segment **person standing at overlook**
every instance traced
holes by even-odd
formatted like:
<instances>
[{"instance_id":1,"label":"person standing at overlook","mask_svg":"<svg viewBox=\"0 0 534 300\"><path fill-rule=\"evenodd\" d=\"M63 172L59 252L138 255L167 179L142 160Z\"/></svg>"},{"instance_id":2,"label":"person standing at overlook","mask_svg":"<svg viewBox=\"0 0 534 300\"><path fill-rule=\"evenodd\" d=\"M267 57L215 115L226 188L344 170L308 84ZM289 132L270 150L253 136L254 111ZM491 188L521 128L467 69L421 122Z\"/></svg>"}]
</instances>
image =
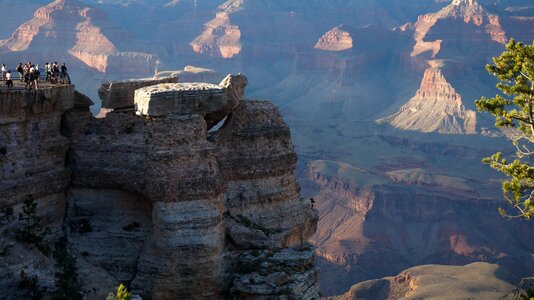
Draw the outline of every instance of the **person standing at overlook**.
<instances>
[{"instance_id":1,"label":"person standing at overlook","mask_svg":"<svg viewBox=\"0 0 534 300\"><path fill-rule=\"evenodd\" d=\"M21 64L20 62L16 68L16 70L19 74L21 83L23 80L24 82L23 69L22 62Z\"/></svg>"},{"instance_id":2,"label":"person standing at overlook","mask_svg":"<svg viewBox=\"0 0 534 300\"><path fill-rule=\"evenodd\" d=\"M61 70L61 80L63 84L70 84L70 79L68 79L67 68L65 64L66 63L62 63Z\"/></svg>"},{"instance_id":3,"label":"person standing at overlook","mask_svg":"<svg viewBox=\"0 0 534 300\"><path fill-rule=\"evenodd\" d=\"M8 70L6 74L6 84L9 90L10 89L13 87L13 83L12 79L11 70Z\"/></svg>"},{"instance_id":4,"label":"person standing at overlook","mask_svg":"<svg viewBox=\"0 0 534 300\"><path fill-rule=\"evenodd\" d=\"M53 82L57 84L58 82L59 72L59 68L57 64L57 62L54 62L54 63L52 67L52 74Z\"/></svg>"},{"instance_id":5,"label":"person standing at overlook","mask_svg":"<svg viewBox=\"0 0 534 300\"><path fill-rule=\"evenodd\" d=\"M45 67L45 72L46 76L45 80L46 82L50 82L51 81L52 73L51 64L48 62L46 62Z\"/></svg>"},{"instance_id":6,"label":"person standing at overlook","mask_svg":"<svg viewBox=\"0 0 534 300\"><path fill-rule=\"evenodd\" d=\"M4 80L5 82L6 78L6 74L7 70L5 64L2 64L1 68L2 80Z\"/></svg>"}]
</instances>

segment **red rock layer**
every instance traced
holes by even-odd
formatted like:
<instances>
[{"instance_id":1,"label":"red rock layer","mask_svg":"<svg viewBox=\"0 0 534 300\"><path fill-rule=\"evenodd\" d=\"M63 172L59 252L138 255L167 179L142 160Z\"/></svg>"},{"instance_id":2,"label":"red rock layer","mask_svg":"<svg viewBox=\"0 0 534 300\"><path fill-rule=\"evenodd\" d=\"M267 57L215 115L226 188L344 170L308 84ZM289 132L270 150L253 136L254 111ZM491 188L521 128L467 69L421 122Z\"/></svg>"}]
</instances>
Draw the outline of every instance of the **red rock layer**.
<instances>
[{"instance_id":1,"label":"red rock layer","mask_svg":"<svg viewBox=\"0 0 534 300\"><path fill-rule=\"evenodd\" d=\"M462 102L462 98L447 81L439 68L434 67L426 70L423 77L420 88L409 102L402 106L398 112L386 118L379 120L379 122L387 122L397 128L405 130L412 130L426 132L436 132L448 134L472 134L476 133L476 113L470 110L466 110Z\"/></svg>"},{"instance_id":2,"label":"red rock layer","mask_svg":"<svg viewBox=\"0 0 534 300\"><path fill-rule=\"evenodd\" d=\"M227 59L233 57L241 52L241 32L238 26L232 25L230 23L230 15L225 12L217 12L216 17L211 21L205 24L205 29L203 33L192 41L190 44L195 52L199 54L207 54L216 57L221 57Z\"/></svg>"},{"instance_id":3,"label":"red rock layer","mask_svg":"<svg viewBox=\"0 0 534 300\"><path fill-rule=\"evenodd\" d=\"M349 32L343 30L341 26L338 26L329 31L322 36L316 44L314 48L327 51L341 51L353 48L353 40Z\"/></svg>"},{"instance_id":4,"label":"red rock layer","mask_svg":"<svg viewBox=\"0 0 534 300\"><path fill-rule=\"evenodd\" d=\"M452 3L436 13L427 14L419 17L414 27L414 38L416 42L411 55L416 56L430 50L433 58L437 55L441 48L441 40L428 41L424 39L431 30L439 21L446 20L451 20L455 22L460 21L466 24L472 24L478 27L484 28L484 32L489 35L490 40L501 44L505 44L507 40L504 30L501 25L499 17L489 13L475 0L455 0Z\"/></svg>"}]
</instances>

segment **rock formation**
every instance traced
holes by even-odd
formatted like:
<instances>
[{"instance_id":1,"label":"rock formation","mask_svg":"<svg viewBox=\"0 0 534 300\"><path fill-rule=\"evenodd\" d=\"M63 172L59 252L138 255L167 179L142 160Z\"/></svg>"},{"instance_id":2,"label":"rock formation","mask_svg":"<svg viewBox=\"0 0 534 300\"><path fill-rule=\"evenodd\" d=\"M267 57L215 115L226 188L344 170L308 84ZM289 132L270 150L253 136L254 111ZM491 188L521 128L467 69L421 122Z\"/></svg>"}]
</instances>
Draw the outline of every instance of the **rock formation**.
<instances>
[{"instance_id":1,"label":"rock formation","mask_svg":"<svg viewBox=\"0 0 534 300\"><path fill-rule=\"evenodd\" d=\"M195 53L204 54L216 57L221 57L226 59L231 58L237 55L241 52L241 32L238 26L231 25L229 12L217 12L217 13L215 18L209 22L205 24L204 32L190 43Z\"/></svg>"},{"instance_id":2,"label":"rock formation","mask_svg":"<svg viewBox=\"0 0 534 300\"><path fill-rule=\"evenodd\" d=\"M507 273L500 266L484 263L473 263L465 266L448 266L428 265L411 268L394 277L390 277L363 282L353 286L347 293L337 297L327 297L326 300L344 300L399 299L428 299L435 298L458 299L498 299L507 296L515 287L503 280L501 272Z\"/></svg>"},{"instance_id":3,"label":"rock formation","mask_svg":"<svg viewBox=\"0 0 534 300\"><path fill-rule=\"evenodd\" d=\"M319 40L315 46L316 50L317 49L328 51L341 51L353 48L353 40L349 32L344 30L343 26L337 26L323 35Z\"/></svg>"},{"instance_id":4,"label":"rock formation","mask_svg":"<svg viewBox=\"0 0 534 300\"><path fill-rule=\"evenodd\" d=\"M134 96L135 90L144 87L165 83L178 83L178 77L174 76L170 76L168 77L156 79L152 78L138 79L129 81L111 82L106 82L101 85L98 92L99 96L102 101L102 107L108 109L113 109L130 108L134 106Z\"/></svg>"},{"instance_id":5,"label":"rock formation","mask_svg":"<svg viewBox=\"0 0 534 300\"><path fill-rule=\"evenodd\" d=\"M398 112L386 118L378 120L378 122L386 122L397 128L405 130L414 130L424 132L437 132L445 134L472 134L476 133L476 113L471 110L467 110L462 103L462 98L446 80L442 73L441 69L437 67L431 67L425 71L420 87L415 96L402 106Z\"/></svg>"},{"instance_id":6,"label":"rock formation","mask_svg":"<svg viewBox=\"0 0 534 300\"><path fill-rule=\"evenodd\" d=\"M243 100L247 79L242 75L229 75L221 84L152 82L146 80L117 82L102 89L101 94L108 106L114 108L103 118L92 118L88 108L92 103L69 86L54 87L35 93L25 91L0 94L1 113L0 132L2 168L0 190L0 211L12 208L18 211L25 196L33 195L58 237L61 226L68 239L71 252L76 257L79 276L86 297L103 297L121 282L129 284L133 291L145 298L215 298L268 299L284 295L292 299L319 299L318 271L314 264L314 250L306 241L315 232L318 216L310 201L299 196L300 189L294 174L296 157L288 128L274 105L267 101ZM21 270L39 275L39 287L49 292L53 289L54 264L35 250L15 261L15 253L7 252L7 265L0 266L2 277L2 298L15 297ZM5 224L2 212L1 232L19 225L14 217ZM0 236L18 249L25 247L8 234ZM226 118L225 124L217 131L209 132L209 127Z\"/></svg>"},{"instance_id":7,"label":"rock formation","mask_svg":"<svg viewBox=\"0 0 534 300\"><path fill-rule=\"evenodd\" d=\"M453 0L452 3L436 13L432 13L420 16L414 26L414 38L416 43L413 48L411 55L416 56L430 50L432 59L440 52L443 40L429 37L430 34L439 36L440 29L435 29L440 22L450 27L459 22L470 24L483 29L483 32L488 35L490 40L497 43L502 44L506 43L507 39L504 31L500 23L500 18L488 12L475 0ZM468 29L459 36L464 36L470 33ZM473 33L479 36L480 32Z\"/></svg>"},{"instance_id":8,"label":"rock formation","mask_svg":"<svg viewBox=\"0 0 534 300\"><path fill-rule=\"evenodd\" d=\"M18 52L23 51L33 53L32 56L50 49L48 55L58 56L63 58L69 54L87 66L100 72L108 72L117 68L126 69L121 71L127 71L139 73L149 73L153 68L157 59L154 55L142 53L128 52L121 51L116 43L122 43L119 36L125 35L110 24L106 17L101 11L87 6L77 0L58 0L38 9L34 14L34 18L23 24L17 29L9 39L0 41L0 49L5 51ZM115 38L114 42L103 31L105 30ZM129 65L135 70L128 70ZM47 61L51 57L46 57Z\"/></svg>"},{"instance_id":9,"label":"rock formation","mask_svg":"<svg viewBox=\"0 0 534 300\"><path fill-rule=\"evenodd\" d=\"M155 76L156 78L169 77L176 77L180 78L180 82L196 82L215 83L219 83L224 77L223 75L215 71L216 70L192 66L186 66L183 70L165 71L159 71Z\"/></svg>"},{"instance_id":10,"label":"rock formation","mask_svg":"<svg viewBox=\"0 0 534 300\"><path fill-rule=\"evenodd\" d=\"M355 283L399 273L413 266L429 264L462 265L479 261L497 264L521 277L531 274L534 261L530 255L533 246L524 244L524 235L531 236L532 225L527 222L510 222L495 212L502 203L499 199L492 199L481 195L482 187L475 190L467 189L473 184L448 176L440 176L429 170L404 170L383 172L387 165L378 166L369 171L353 166L337 162L314 161L309 166L308 177L320 187L320 192L312 197L321 215L317 233L313 238L321 272L320 284L323 295L331 296L344 293ZM425 149L432 152L431 159L442 160L441 153L454 152L455 157L471 157L469 153L449 146L424 144ZM384 280L373 282L365 299L391 299L382 294L390 284ZM432 279L444 275L437 267L423 267L417 277L427 273ZM486 269L481 275L484 279L475 283L478 289L485 280L491 281L494 276ZM363 293L368 285L363 283L357 290ZM393 177L398 183L390 183L383 178ZM518 277L500 278L513 283ZM465 273L476 272L466 266ZM424 284L415 284L422 287L419 292L426 290ZM394 299L402 298L403 294L390 297ZM396 151L401 152L406 148L399 147ZM439 278L444 284L447 277ZM406 159L401 164L411 164ZM459 282L447 282L453 286Z\"/></svg>"},{"instance_id":11,"label":"rock formation","mask_svg":"<svg viewBox=\"0 0 534 300\"><path fill-rule=\"evenodd\" d=\"M55 270L53 262L34 247L16 242L14 238L19 226L16 226L25 198L31 195L37 206L37 216L41 221L41 225L52 230L44 242L52 244L51 240L57 238L61 233L66 207L65 191L69 185L71 173L65 166L65 159L70 143L69 139L62 134L62 116L76 105L88 106L93 103L74 90L73 86L61 86L53 88L46 88L34 91L19 90L0 93L0 284L0 296L5 299L24 299L28 296L17 289L22 271L30 276L38 276L40 289L52 289Z\"/></svg>"}]
</instances>

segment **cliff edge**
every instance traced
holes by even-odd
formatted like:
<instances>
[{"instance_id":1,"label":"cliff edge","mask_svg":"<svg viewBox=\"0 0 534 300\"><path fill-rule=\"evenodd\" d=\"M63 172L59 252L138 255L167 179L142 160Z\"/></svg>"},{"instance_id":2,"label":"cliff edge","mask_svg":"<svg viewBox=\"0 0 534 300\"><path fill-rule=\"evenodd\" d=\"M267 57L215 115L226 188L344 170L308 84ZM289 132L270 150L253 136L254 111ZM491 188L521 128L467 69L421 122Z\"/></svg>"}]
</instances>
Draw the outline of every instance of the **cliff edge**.
<instances>
[{"instance_id":1,"label":"cliff edge","mask_svg":"<svg viewBox=\"0 0 534 300\"><path fill-rule=\"evenodd\" d=\"M53 276L56 270L52 259L38 250L16 240L12 232L21 222L15 217L22 209L24 199L30 196L36 201L38 213L44 225L53 229L44 239L50 244L63 234L68 240L69 250L75 258L84 295L90 299L105 296L121 282L146 299L210 298L269 299L285 296L291 299L319 299L318 271L314 264L313 248L306 242L316 230L318 216L310 200L301 198L294 172L297 160L288 128L275 106L268 101L243 100L247 79L241 75L229 75L221 84L193 83L177 83L175 79L142 80L104 84L99 92L110 111L104 118L94 118L88 110L92 102L68 85L45 91L0 93L0 136L2 169L0 186L1 240L11 246L0 256L0 283L3 299L14 299L24 294L19 285L23 273L40 277L37 287L46 293L54 292Z\"/></svg>"}]
</instances>

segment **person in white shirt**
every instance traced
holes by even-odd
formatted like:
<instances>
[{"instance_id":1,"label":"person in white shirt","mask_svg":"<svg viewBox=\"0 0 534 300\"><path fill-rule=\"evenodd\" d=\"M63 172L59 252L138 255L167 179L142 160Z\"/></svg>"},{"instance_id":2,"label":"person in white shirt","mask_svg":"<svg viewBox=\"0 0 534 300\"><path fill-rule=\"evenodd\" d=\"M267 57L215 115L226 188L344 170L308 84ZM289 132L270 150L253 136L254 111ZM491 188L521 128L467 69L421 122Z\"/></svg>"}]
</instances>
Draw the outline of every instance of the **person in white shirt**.
<instances>
[{"instance_id":1,"label":"person in white shirt","mask_svg":"<svg viewBox=\"0 0 534 300\"><path fill-rule=\"evenodd\" d=\"M2 80L4 80L5 82L6 78L6 72L7 70L5 64L2 64L1 70L2 76Z\"/></svg>"},{"instance_id":2,"label":"person in white shirt","mask_svg":"<svg viewBox=\"0 0 534 300\"><path fill-rule=\"evenodd\" d=\"M13 87L13 83L12 79L11 70L8 70L6 74L6 84L9 90L10 89Z\"/></svg>"}]
</instances>

